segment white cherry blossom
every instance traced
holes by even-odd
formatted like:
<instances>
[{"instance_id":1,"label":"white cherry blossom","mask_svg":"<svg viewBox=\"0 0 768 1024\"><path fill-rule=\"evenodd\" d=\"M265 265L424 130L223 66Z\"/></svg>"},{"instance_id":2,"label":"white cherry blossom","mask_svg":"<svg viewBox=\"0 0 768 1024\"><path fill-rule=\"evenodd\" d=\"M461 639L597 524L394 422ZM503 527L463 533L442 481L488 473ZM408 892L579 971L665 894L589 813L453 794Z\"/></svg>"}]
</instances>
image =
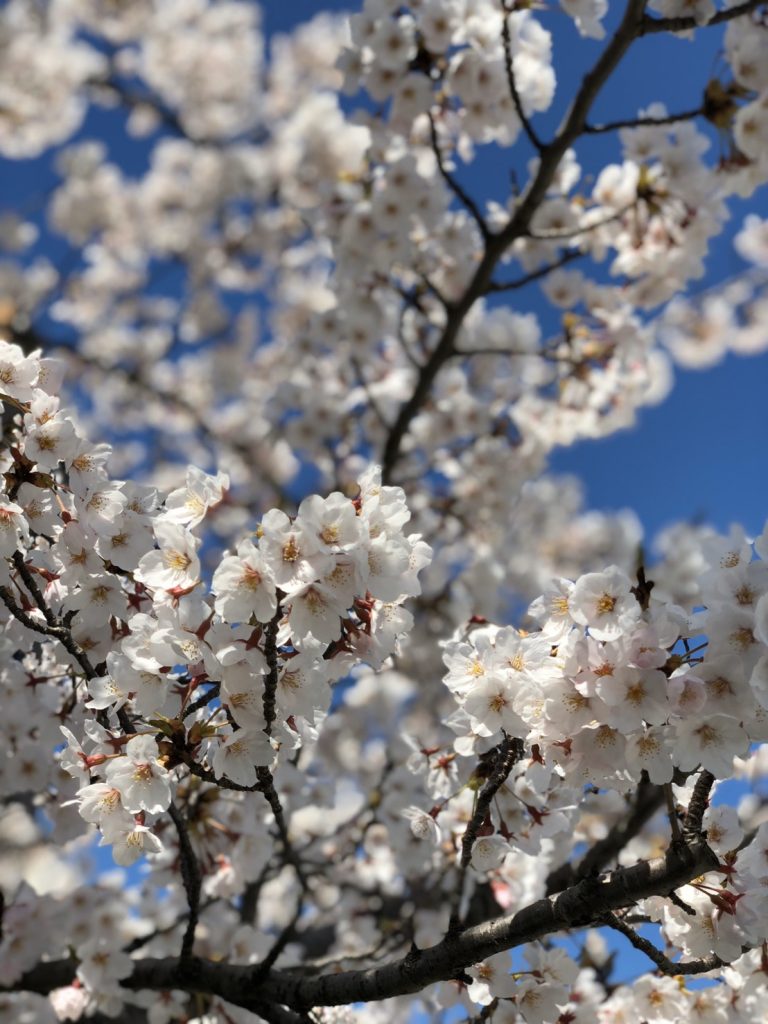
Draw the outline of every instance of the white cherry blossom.
<instances>
[{"instance_id":1,"label":"white cherry blossom","mask_svg":"<svg viewBox=\"0 0 768 1024\"><path fill-rule=\"evenodd\" d=\"M200 577L200 565L197 551L200 542L181 527L169 522L158 521L154 528L156 539L160 550L151 552L142 557L135 574L136 579L152 587L168 590L174 589L185 590L195 586Z\"/></svg>"},{"instance_id":2,"label":"white cherry blossom","mask_svg":"<svg viewBox=\"0 0 768 1024\"><path fill-rule=\"evenodd\" d=\"M106 769L106 776L108 783L119 791L124 808L131 814L136 814L142 811L157 813L167 809L171 799L171 787L168 771L159 763L159 751L153 736L139 736L127 742L124 755L108 762Z\"/></svg>"}]
</instances>

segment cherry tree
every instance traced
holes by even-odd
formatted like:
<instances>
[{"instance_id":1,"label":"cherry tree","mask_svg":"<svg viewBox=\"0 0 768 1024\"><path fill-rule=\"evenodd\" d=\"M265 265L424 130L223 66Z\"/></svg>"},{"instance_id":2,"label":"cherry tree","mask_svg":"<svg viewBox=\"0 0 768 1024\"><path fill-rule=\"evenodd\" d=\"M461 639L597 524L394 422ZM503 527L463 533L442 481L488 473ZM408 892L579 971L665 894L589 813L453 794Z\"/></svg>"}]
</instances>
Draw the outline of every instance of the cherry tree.
<instances>
[{"instance_id":1,"label":"cherry tree","mask_svg":"<svg viewBox=\"0 0 768 1024\"><path fill-rule=\"evenodd\" d=\"M706 1024L762 1020L768 991L768 828L760 785L768 770L768 538L684 523L668 529L648 555L632 516L584 511L578 485L547 470L554 447L617 432L673 387L673 365L711 367L727 353L768 349L768 220L750 212L734 237L750 272L695 290L740 197L764 201L768 170L768 3L724 0L560 0L559 9L513 0L368 0L352 15L329 14L265 40L258 7L243 0L9 0L0 13L0 155L46 168L50 189L0 220L0 398L3 408L1 515L0 1023L121 1020L130 1024L282 1024L423 1019L564 1024L693 1020ZM692 110L652 91L620 120L601 123L593 110L628 53L659 34L674 36L682 57L716 32L723 57ZM574 52L593 53L573 94L560 90L552 24ZM594 176L582 167L584 146L600 134L615 154ZM490 153L495 176L481 196L466 181ZM631 949L634 980L619 982L615 965Z\"/></svg>"}]
</instances>

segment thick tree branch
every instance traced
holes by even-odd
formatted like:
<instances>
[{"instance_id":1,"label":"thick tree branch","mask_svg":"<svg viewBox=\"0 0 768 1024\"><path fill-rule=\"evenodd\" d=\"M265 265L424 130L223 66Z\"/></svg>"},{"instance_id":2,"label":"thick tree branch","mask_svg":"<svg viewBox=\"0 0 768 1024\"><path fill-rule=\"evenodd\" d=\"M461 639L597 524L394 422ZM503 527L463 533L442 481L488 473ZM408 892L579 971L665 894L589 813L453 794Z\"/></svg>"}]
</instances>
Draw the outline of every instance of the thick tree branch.
<instances>
[{"instance_id":1,"label":"thick tree branch","mask_svg":"<svg viewBox=\"0 0 768 1024\"><path fill-rule=\"evenodd\" d=\"M703 816L708 806L709 796L715 781L715 777L711 772L703 770L695 783L684 822L682 832L684 841L691 842L701 837Z\"/></svg>"},{"instance_id":2,"label":"thick tree branch","mask_svg":"<svg viewBox=\"0 0 768 1024\"><path fill-rule=\"evenodd\" d=\"M584 880L561 893L537 901L513 915L496 919L447 937L437 945L424 950L413 950L405 956L382 967L307 977L298 970L273 971L257 985L258 966L233 965L193 958L184 969L177 958L137 960L133 974L121 984L133 990L162 990L176 988L215 995L249 1009L257 1002L289 1006L300 1009L383 999L418 992L433 983L452 978L467 967L494 954L566 929L586 927L597 922L611 911L631 906L640 899L674 890L698 875L717 868L717 858L702 840L697 840L693 845L671 847L666 856L619 869L599 878ZM6 990L46 993L70 982L76 969L72 959L39 964Z\"/></svg>"},{"instance_id":3,"label":"thick tree branch","mask_svg":"<svg viewBox=\"0 0 768 1024\"><path fill-rule=\"evenodd\" d=\"M286 1007L275 1004L262 1003L257 1001L252 1004L249 1008L270 1024L314 1024L313 1018L306 1013L294 1011Z\"/></svg>"},{"instance_id":4,"label":"thick tree branch","mask_svg":"<svg viewBox=\"0 0 768 1024\"><path fill-rule=\"evenodd\" d=\"M167 809L177 831L179 843L181 875L187 898L188 908L187 924L181 945L181 960L186 961L191 957L194 942L195 932L199 917L199 910L202 879L200 866L189 836L187 824L173 800Z\"/></svg>"}]
</instances>

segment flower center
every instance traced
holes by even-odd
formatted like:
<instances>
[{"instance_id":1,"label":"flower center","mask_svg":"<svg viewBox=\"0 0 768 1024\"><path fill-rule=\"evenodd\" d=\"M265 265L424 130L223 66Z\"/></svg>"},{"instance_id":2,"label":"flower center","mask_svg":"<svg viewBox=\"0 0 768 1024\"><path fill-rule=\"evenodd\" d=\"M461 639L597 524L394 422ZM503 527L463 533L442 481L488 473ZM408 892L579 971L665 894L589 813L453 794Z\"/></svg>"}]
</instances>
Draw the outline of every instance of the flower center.
<instances>
[{"instance_id":1,"label":"flower center","mask_svg":"<svg viewBox=\"0 0 768 1024\"><path fill-rule=\"evenodd\" d=\"M612 613L616 605L616 598L608 593L601 595L597 602L596 607L598 614L607 614Z\"/></svg>"}]
</instances>

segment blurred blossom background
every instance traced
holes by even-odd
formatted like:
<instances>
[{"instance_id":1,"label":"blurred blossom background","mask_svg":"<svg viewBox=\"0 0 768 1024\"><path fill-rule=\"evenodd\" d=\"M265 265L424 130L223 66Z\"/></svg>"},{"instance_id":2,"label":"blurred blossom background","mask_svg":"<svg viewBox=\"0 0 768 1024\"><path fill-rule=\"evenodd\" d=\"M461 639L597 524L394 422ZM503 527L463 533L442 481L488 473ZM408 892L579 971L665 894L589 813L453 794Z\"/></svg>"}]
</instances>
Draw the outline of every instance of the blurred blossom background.
<instances>
[{"instance_id":1,"label":"blurred blossom background","mask_svg":"<svg viewBox=\"0 0 768 1024\"><path fill-rule=\"evenodd\" d=\"M339 45L349 37L342 23L352 4L329 0L321 8L309 0L269 3L226 5L235 24L209 24L206 63L170 38L186 17L181 3L168 4L147 35L149 3L134 3L132 16L116 20L108 39L84 26L61 29L71 50L64 80L134 82L133 72L143 72L168 103L163 115L140 101L144 87L125 86L122 97L101 86L81 91L77 100L51 102L52 138L39 142L4 125L0 175L0 317L23 332L31 325L31 342L60 343L128 368L128 383L139 336L142 362L151 366L163 384L178 392L175 369L215 338L237 333L245 346L255 330L266 340L280 322L271 317L273 279L260 271L260 246L270 246L269 234L250 242L248 269L239 282L234 271L211 286L204 241L183 238L195 221L171 216L152 241L157 250L145 266L115 208L107 218L124 238L100 251L101 204L115 203L123 181L137 183L155 166L142 202L168 212L175 198L165 194L161 163L183 174L184 157L169 151L158 163L158 143L181 138L188 129L205 143L206 124L194 122L194 89L209 90L211 77L234 60L242 67L239 77L226 73L226 87L247 96L233 115L222 93L221 109L229 112L219 135L256 140L264 130L260 77L277 55L280 69L268 97L268 117L278 120L301 89L303 75L318 98L305 117L333 137L335 113L319 99L340 84L332 67ZM748 358L729 349L717 297L696 328L705 334L713 321L714 347L690 345L658 403L639 409L635 424L610 436L554 446L549 462L553 472L574 476L565 493L591 510L626 511L628 528L650 539L671 522L709 523L722 531L738 519L753 535L761 530L768 505L764 450L768 430L766 322L756 324L759 339ZM722 72L724 28L698 33L695 43L663 34L638 41L595 106L595 123L626 118L658 99L671 111L692 109L701 103L701 85ZM119 458L123 471L138 475L165 462L164 477L172 480L178 434L187 428L182 409L148 404L124 418ZM602 48L602 41L575 36L572 20L553 4L536 13L551 34L557 83L554 103L534 120L541 136L555 130L584 72ZM478 202L504 200L511 178L524 180L533 151L523 136L514 147L478 146L473 160L458 164L458 177ZM733 244L746 215L766 213L764 186L747 198L729 198L733 215L706 254L703 275L688 287L692 298L756 271ZM618 156L616 132L581 139L578 154L586 183ZM559 315L537 283L511 297L515 313L537 315L545 335L557 329ZM196 195L195 214L212 202L220 169L201 160L184 187ZM299 467L283 452L292 497L301 498L318 480L309 458ZM71 383L84 415L103 400L89 374ZM376 103L362 93L340 98L346 114L375 109ZM700 118L697 123L715 153L728 150L723 133ZM271 173L294 174L289 133L306 131L309 121L300 119L285 131L286 166ZM244 26L260 24L262 35L239 32L251 45L233 56L238 17ZM35 61L57 61L56 26L49 26L50 49L35 47ZM247 190L260 180L258 152L253 154L241 208L247 216ZM211 448L187 438L188 454L211 466ZM47 17L66 23L79 5L53 4ZM8 13L30 5L7 4L5 33L13 33L25 19ZM115 274L125 287L124 323L113 291ZM129 309L132 274L144 308ZM173 106L183 99L187 120L181 132ZM609 33L619 19L618 5L613 5L604 22ZM114 392L127 384L117 371L105 385ZM220 360L215 371L222 390L231 386ZM606 265L589 268L594 280L609 280ZM273 447L278 435L264 426L265 443ZM143 442L149 431L154 439L150 457ZM189 403L200 401L190 380ZM237 420L234 404L223 407ZM300 386L294 401L307 399Z\"/></svg>"}]
</instances>

